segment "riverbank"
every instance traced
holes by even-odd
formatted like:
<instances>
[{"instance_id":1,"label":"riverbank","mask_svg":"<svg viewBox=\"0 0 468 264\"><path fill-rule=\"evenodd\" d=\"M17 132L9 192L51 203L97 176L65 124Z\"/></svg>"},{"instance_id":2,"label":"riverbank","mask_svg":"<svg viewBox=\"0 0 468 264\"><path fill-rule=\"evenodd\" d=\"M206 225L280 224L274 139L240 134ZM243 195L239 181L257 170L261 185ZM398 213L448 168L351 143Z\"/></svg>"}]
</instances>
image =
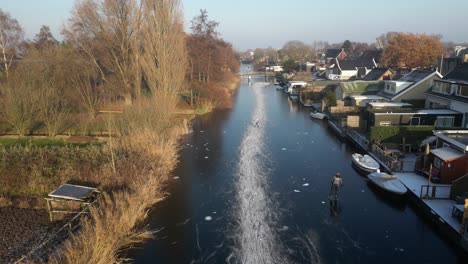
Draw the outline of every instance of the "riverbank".
<instances>
[{"instance_id":1,"label":"riverbank","mask_svg":"<svg viewBox=\"0 0 468 264\"><path fill-rule=\"evenodd\" d=\"M122 191L116 191L103 196L97 207L91 208L91 218L83 221L81 230L79 235L66 242L65 249L51 261L57 263L113 263L121 261L127 251L136 244L141 243L153 235L152 231L146 229L145 221L149 212L154 205L163 200L169 195L166 190L172 179L171 173L177 163L179 144L179 140L190 131L189 126L195 115L176 118L177 123L172 123L172 127L163 135L155 135L149 131L147 135L143 135L136 139L133 137L124 148L128 147L134 151L129 158L127 165L122 172L135 179ZM232 100L232 94L239 81L237 77L227 84L231 88L229 100ZM139 168L136 172L134 168Z\"/></svg>"}]
</instances>

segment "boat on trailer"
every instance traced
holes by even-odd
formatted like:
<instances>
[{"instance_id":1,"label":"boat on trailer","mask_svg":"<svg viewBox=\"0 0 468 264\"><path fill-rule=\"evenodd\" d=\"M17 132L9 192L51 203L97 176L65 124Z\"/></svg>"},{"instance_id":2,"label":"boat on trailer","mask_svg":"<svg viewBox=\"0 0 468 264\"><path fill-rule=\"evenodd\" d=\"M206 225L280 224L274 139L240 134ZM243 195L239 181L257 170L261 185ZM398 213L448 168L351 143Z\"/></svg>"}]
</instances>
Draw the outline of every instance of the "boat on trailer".
<instances>
[{"instance_id":1,"label":"boat on trailer","mask_svg":"<svg viewBox=\"0 0 468 264\"><path fill-rule=\"evenodd\" d=\"M377 171L379 172L370 173L368 176L368 180L369 179L371 183L384 190L393 194L399 195L403 195L407 192L407 188L406 187L396 176L381 172Z\"/></svg>"},{"instance_id":2,"label":"boat on trailer","mask_svg":"<svg viewBox=\"0 0 468 264\"><path fill-rule=\"evenodd\" d=\"M357 166L360 169L364 171L369 173L376 172L380 167L379 163L374 159L368 155L362 155L358 153L354 153L352 156L352 160L353 164Z\"/></svg>"}]
</instances>

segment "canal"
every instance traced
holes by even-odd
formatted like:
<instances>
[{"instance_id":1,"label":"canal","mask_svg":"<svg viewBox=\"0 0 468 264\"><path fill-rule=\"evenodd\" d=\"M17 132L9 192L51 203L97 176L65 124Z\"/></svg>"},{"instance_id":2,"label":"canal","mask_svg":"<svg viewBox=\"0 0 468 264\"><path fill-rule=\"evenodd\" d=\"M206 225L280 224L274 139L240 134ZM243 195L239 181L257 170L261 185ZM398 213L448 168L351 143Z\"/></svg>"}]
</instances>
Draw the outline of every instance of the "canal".
<instances>
[{"instance_id":1,"label":"canal","mask_svg":"<svg viewBox=\"0 0 468 264\"><path fill-rule=\"evenodd\" d=\"M351 156L356 150L345 142L340 141L327 127L326 122L309 119L309 109L302 109L273 86L262 84L263 78L255 76L250 84L244 78L235 96L233 109L216 111L195 120L192 133L184 140L174 179L168 189L169 197L155 208L149 217L149 227L156 231L155 238L144 244L134 255L136 263L462 263L467 256L443 238L429 221L423 219L416 209L405 199L395 200L375 189L351 165ZM328 201L331 179L336 172L341 172L344 184L336 204Z\"/></svg>"}]
</instances>

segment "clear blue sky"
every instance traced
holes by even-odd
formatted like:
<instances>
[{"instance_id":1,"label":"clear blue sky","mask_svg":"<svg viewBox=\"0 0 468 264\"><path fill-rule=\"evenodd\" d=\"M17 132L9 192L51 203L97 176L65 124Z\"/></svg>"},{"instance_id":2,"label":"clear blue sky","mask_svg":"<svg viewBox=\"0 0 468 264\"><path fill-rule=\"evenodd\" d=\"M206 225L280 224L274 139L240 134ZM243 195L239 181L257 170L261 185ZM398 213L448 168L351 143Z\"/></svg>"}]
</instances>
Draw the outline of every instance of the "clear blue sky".
<instances>
[{"instance_id":1,"label":"clear blue sky","mask_svg":"<svg viewBox=\"0 0 468 264\"><path fill-rule=\"evenodd\" d=\"M315 0L183 0L183 7L187 31L191 20L202 9L207 9L210 19L220 22L219 30L223 38L233 44L236 49L243 50L250 48L271 46L279 49L287 40L300 40L310 44L315 40L323 40L331 43L342 42L347 39L353 41L372 42L380 35L389 31L396 31L444 35L442 41L468 42L468 31L465 24L468 19L468 0L394 0L390 1L378 0L336 0L332 1ZM67 19L74 4L74 0L0 0L0 8L8 12L20 22L26 32L26 37L32 39L42 25L49 25L56 37L60 39L60 32Z\"/></svg>"}]
</instances>

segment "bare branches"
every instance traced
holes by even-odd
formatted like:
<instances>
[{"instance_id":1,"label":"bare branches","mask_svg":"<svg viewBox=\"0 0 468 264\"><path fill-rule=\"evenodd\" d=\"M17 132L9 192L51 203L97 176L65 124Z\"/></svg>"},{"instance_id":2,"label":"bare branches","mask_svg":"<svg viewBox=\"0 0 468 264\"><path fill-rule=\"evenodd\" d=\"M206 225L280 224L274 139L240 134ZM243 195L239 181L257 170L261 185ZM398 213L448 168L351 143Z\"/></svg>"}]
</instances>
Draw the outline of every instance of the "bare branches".
<instances>
[{"instance_id":1,"label":"bare branches","mask_svg":"<svg viewBox=\"0 0 468 264\"><path fill-rule=\"evenodd\" d=\"M163 100L174 98L182 88L184 83L187 67L187 55L185 43L185 35L183 31L182 19L178 0L159 1L145 0L143 6L143 15L146 19L142 24L141 32L142 48L141 63L144 76L149 89L155 97L165 98Z\"/></svg>"},{"instance_id":2,"label":"bare branches","mask_svg":"<svg viewBox=\"0 0 468 264\"><path fill-rule=\"evenodd\" d=\"M8 78L10 66L14 57L17 53L21 42L23 38L24 33L18 21L10 16L7 12L3 12L0 8L0 61L6 76Z\"/></svg>"},{"instance_id":3,"label":"bare branches","mask_svg":"<svg viewBox=\"0 0 468 264\"><path fill-rule=\"evenodd\" d=\"M124 97L127 104L131 104L132 101L139 92L135 91L136 87L140 88L135 81L140 79L135 73L135 53L139 49L135 49L136 37L135 32L137 27L139 26L134 18L139 16L139 8L135 0L97 1L99 0L83 0L75 6L72 17L69 21L69 26L64 32L67 40L75 46L79 48L87 58L99 71L103 80L111 84L119 95Z\"/></svg>"}]
</instances>

